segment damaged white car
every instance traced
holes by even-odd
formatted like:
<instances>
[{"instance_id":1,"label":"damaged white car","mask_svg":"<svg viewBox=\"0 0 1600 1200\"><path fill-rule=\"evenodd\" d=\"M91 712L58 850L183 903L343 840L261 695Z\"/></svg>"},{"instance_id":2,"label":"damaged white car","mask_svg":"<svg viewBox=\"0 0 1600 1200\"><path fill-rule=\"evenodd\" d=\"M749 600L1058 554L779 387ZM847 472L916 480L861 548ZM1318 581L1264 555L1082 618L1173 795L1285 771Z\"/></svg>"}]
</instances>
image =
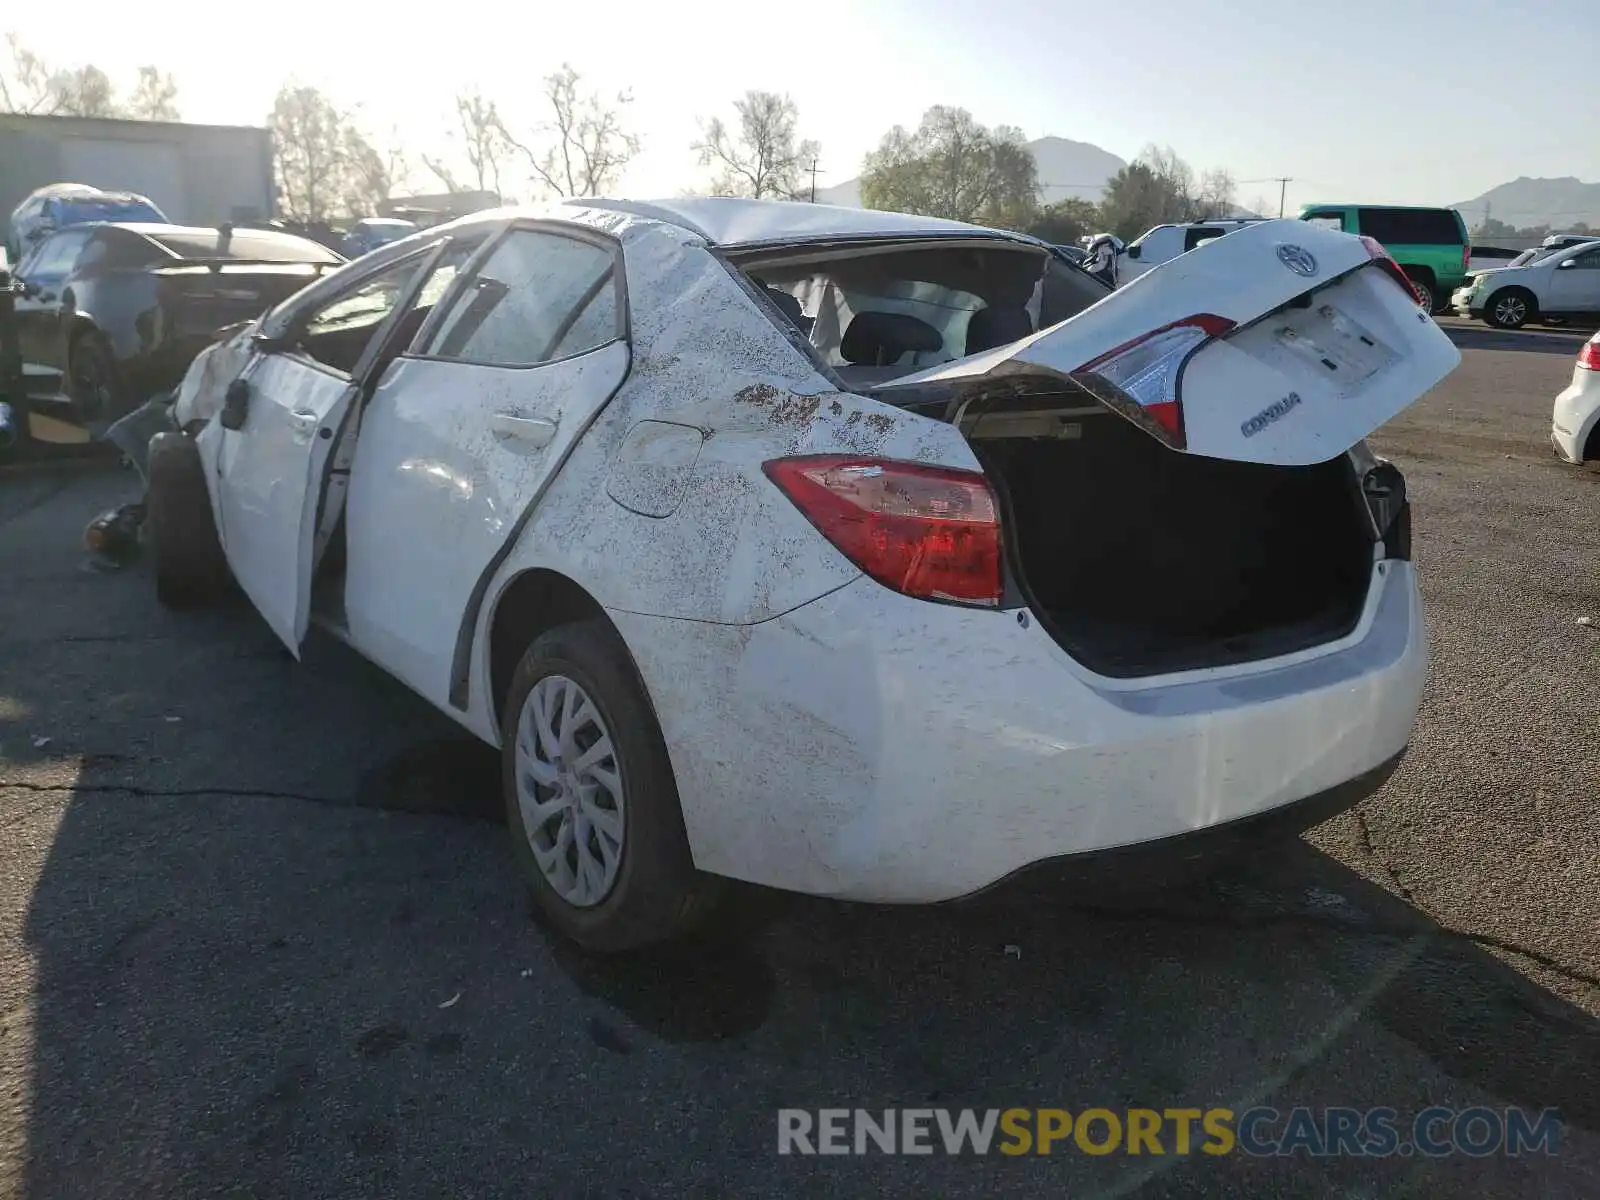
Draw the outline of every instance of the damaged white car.
<instances>
[{"instance_id":1,"label":"damaged white car","mask_svg":"<svg viewBox=\"0 0 1600 1200\"><path fill-rule=\"evenodd\" d=\"M1294 831L1362 798L1384 781L1408 743L1425 677L1426 646L1403 478L1362 440L1453 370L1460 357L1377 245L1295 221L1264 221L1203 246L1113 294L1026 237L931 219L803 204L700 199L652 204L598 201L476 215L388 246L309 287L194 363L177 401L188 434L162 434L151 446L150 521L159 592L169 603L202 603L234 581L295 654L315 621L500 751L512 842L538 900L560 930L588 947L612 952L670 939L698 927L739 880L829 897L924 903L966 896L1042 861L1189 846L1262 823Z\"/></svg>"}]
</instances>

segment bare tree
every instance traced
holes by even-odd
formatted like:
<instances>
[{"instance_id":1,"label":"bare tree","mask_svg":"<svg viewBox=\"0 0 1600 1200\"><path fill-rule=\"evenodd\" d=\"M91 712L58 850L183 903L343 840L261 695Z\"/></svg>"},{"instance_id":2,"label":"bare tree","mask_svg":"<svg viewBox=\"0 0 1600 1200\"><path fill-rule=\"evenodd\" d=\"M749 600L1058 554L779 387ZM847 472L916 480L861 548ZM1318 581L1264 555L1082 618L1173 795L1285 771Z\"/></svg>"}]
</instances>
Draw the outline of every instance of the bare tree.
<instances>
[{"instance_id":1,"label":"bare tree","mask_svg":"<svg viewBox=\"0 0 1600 1200\"><path fill-rule=\"evenodd\" d=\"M176 121L180 119L180 113L176 103L177 87L175 80L169 73L163 73L153 66L139 67L138 79L131 97L125 106L126 114L134 118L155 121Z\"/></svg>"},{"instance_id":2,"label":"bare tree","mask_svg":"<svg viewBox=\"0 0 1600 1200\"><path fill-rule=\"evenodd\" d=\"M703 138L694 145L701 166L714 166L717 171L714 194L753 197L801 198L800 178L818 160L819 144L813 140L797 140L798 112L793 99L770 92L750 91L734 102L738 128L732 130L719 118L713 118L703 126Z\"/></svg>"},{"instance_id":3,"label":"bare tree","mask_svg":"<svg viewBox=\"0 0 1600 1200\"><path fill-rule=\"evenodd\" d=\"M624 128L621 111L632 101L628 93L619 93L611 104L604 103L598 93L581 93L579 87L580 75L567 63L559 71L545 78L545 95L553 117L537 129L550 143L541 151L524 144L500 129L507 142L526 157L536 182L545 190L562 197L596 196L616 185L625 166L639 150L640 140Z\"/></svg>"},{"instance_id":4,"label":"bare tree","mask_svg":"<svg viewBox=\"0 0 1600 1200\"><path fill-rule=\"evenodd\" d=\"M54 113L54 95L51 89L51 70L41 58L22 44L17 34L8 32L6 40L9 63L0 69L0 110L21 114Z\"/></svg>"},{"instance_id":5,"label":"bare tree","mask_svg":"<svg viewBox=\"0 0 1600 1200\"><path fill-rule=\"evenodd\" d=\"M1195 210L1193 214L1194 219L1208 219L1232 216L1236 206L1237 186L1230 172L1223 168L1213 168L1202 173L1194 200Z\"/></svg>"},{"instance_id":6,"label":"bare tree","mask_svg":"<svg viewBox=\"0 0 1600 1200\"><path fill-rule=\"evenodd\" d=\"M94 64L63 68L53 66L22 44L16 34L6 35L7 63L0 64L0 111L28 114L168 120L178 120L177 86L172 76L152 66L142 66L128 102L119 102L113 83L106 73Z\"/></svg>"},{"instance_id":7,"label":"bare tree","mask_svg":"<svg viewBox=\"0 0 1600 1200\"><path fill-rule=\"evenodd\" d=\"M350 122L321 91L311 86L287 85L279 91L269 121L273 142L275 171L278 181L282 210L291 219L306 222L327 221L348 198L352 144Z\"/></svg>"},{"instance_id":8,"label":"bare tree","mask_svg":"<svg viewBox=\"0 0 1600 1200\"><path fill-rule=\"evenodd\" d=\"M448 165L438 158L425 153L420 156L423 166L438 179L448 192L453 193L469 190L462 185Z\"/></svg>"},{"instance_id":9,"label":"bare tree","mask_svg":"<svg viewBox=\"0 0 1600 1200\"><path fill-rule=\"evenodd\" d=\"M454 100L456 126L450 133L451 153L447 156L421 154L421 163L450 193L475 190L501 193L503 168L512 144L505 132L505 125L496 103L475 89L459 93ZM464 180L458 172L463 160L470 173Z\"/></svg>"},{"instance_id":10,"label":"bare tree","mask_svg":"<svg viewBox=\"0 0 1600 1200\"><path fill-rule=\"evenodd\" d=\"M501 163L509 146L504 124L495 102L485 99L481 93L475 91L456 96L456 104L467 161L474 172L477 190L499 193L501 189Z\"/></svg>"},{"instance_id":11,"label":"bare tree","mask_svg":"<svg viewBox=\"0 0 1600 1200\"><path fill-rule=\"evenodd\" d=\"M348 124L343 132L344 171L344 206L351 215L369 215L377 213L383 203L404 187L409 175L409 164L396 139L391 139L386 148L380 151L354 124Z\"/></svg>"},{"instance_id":12,"label":"bare tree","mask_svg":"<svg viewBox=\"0 0 1600 1200\"><path fill-rule=\"evenodd\" d=\"M87 117L113 117L121 115L110 79L99 67L86 65L57 71L51 75L49 85L53 97L51 110L54 114Z\"/></svg>"}]
</instances>

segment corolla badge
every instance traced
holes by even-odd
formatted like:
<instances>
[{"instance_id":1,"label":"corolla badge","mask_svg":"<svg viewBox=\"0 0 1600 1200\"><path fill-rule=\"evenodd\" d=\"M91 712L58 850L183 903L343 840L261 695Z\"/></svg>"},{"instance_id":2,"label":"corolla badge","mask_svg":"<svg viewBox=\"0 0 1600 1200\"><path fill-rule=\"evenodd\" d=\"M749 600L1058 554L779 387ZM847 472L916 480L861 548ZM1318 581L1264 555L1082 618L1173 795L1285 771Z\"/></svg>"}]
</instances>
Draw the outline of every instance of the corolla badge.
<instances>
[{"instance_id":1,"label":"corolla badge","mask_svg":"<svg viewBox=\"0 0 1600 1200\"><path fill-rule=\"evenodd\" d=\"M1298 245L1288 244L1279 244L1276 248L1276 253L1283 265L1296 274L1306 277L1314 276L1317 271L1317 262L1313 255Z\"/></svg>"}]
</instances>

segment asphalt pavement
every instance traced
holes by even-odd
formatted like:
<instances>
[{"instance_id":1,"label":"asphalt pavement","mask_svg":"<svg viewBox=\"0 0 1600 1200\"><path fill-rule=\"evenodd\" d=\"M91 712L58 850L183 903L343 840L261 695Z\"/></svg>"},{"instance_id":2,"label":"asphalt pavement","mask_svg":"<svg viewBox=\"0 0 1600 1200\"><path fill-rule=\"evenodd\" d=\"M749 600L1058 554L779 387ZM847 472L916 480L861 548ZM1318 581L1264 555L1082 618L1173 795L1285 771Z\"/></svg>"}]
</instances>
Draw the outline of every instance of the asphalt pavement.
<instances>
[{"instance_id":1,"label":"asphalt pavement","mask_svg":"<svg viewBox=\"0 0 1600 1200\"><path fill-rule=\"evenodd\" d=\"M20 472L0 479L0 1197L930 1196L1593 1196L1600 1193L1600 655L1600 478L1558 465L1548 450L1550 401L1569 376L1579 337L1448 324L1465 351L1463 368L1373 440L1408 473L1435 662L1410 756L1381 793L1277 854L1194 890L1096 904L1037 885L942 909L895 909L794 900L744 946L646 961L591 961L550 940L531 915L497 822L496 756L346 649L316 636L297 665L247 608L180 617L157 607L147 574L88 571L78 541L89 516L135 492L131 473L81 469ZM1246 1107L1559 1107L1566 1126L1555 1155L1336 1157L1085 1154L1065 1143L1050 1157L779 1157L778 1108Z\"/></svg>"}]
</instances>

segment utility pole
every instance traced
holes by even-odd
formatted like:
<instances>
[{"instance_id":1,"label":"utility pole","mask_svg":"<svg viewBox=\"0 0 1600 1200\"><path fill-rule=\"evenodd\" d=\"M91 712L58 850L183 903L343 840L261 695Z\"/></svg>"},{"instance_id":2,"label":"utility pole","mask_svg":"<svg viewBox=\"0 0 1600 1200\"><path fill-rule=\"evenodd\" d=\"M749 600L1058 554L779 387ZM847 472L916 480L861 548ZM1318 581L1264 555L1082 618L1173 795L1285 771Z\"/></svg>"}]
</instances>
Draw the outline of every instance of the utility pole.
<instances>
[{"instance_id":1,"label":"utility pole","mask_svg":"<svg viewBox=\"0 0 1600 1200\"><path fill-rule=\"evenodd\" d=\"M1277 177L1276 181L1280 182L1280 209L1278 214L1280 219L1284 216L1287 183L1293 181L1291 177Z\"/></svg>"},{"instance_id":2,"label":"utility pole","mask_svg":"<svg viewBox=\"0 0 1600 1200\"><path fill-rule=\"evenodd\" d=\"M816 181L819 167L818 160L814 158L810 168L811 183L810 186L810 203L816 203Z\"/></svg>"}]
</instances>

